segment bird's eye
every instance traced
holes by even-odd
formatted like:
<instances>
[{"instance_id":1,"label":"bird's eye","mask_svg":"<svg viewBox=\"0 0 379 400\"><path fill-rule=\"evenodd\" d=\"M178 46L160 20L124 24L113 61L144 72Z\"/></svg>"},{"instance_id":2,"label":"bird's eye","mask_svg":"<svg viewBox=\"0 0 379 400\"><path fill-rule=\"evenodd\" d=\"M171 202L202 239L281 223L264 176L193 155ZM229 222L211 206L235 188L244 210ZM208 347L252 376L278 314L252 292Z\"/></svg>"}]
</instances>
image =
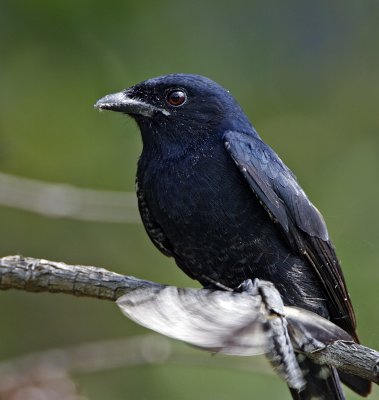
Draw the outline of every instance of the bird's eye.
<instances>
[{"instance_id":1,"label":"bird's eye","mask_svg":"<svg viewBox=\"0 0 379 400\"><path fill-rule=\"evenodd\" d=\"M186 93L182 90L176 89L168 92L167 97L167 102L172 106L177 107L182 105L186 101L187 97Z\"/></svg>"}]
</instances>

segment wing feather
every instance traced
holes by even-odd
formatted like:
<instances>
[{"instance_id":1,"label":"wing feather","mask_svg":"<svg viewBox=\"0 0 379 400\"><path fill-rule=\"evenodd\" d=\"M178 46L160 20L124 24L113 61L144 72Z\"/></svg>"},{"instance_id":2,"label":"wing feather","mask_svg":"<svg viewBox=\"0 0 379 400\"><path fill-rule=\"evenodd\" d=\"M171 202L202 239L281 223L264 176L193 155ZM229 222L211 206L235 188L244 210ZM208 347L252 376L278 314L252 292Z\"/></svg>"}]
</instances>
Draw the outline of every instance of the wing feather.
<instances>
[{"instance_id":1,"label":"wing feather","mask_svg":"<svg viewBox=\"0 0 379 400\"><path fill-rule=\"evenodd\" d=\"M356 324L354 313L338 259L333 246L330 240L324 219L315 206L311 203L294 176L273 150L257 137L239 132L229 131L224 134L225 147L247 181L255 194L274 222L279 225L293 249L307 258L310 263L314 268L322 283L330 305L329 309L332 320L356 338L355 330Z\"/></svg>"}]
</instances>

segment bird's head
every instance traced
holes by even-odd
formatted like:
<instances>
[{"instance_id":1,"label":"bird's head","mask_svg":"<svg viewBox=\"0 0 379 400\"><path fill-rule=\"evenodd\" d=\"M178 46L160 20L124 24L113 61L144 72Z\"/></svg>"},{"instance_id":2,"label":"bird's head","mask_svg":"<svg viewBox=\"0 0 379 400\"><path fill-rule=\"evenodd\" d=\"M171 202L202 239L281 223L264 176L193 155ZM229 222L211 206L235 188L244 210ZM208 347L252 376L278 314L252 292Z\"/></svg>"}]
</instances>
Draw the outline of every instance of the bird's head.
<instances>
[{"instance_id":1,"label":"bird's head","mask_svg":"<svg viewBox=\"0 0 379 400\"><path fill-rule=\"evenodd\" d=\"M109 110L121 112L129 115L135 119L141 130L144 146L157 146L163 150L168 148L174 152L195 146L211 137L221 136L226 130L252 130L251 125L241 108L231 94L221 86L209 79L199 75L181 74L171 74L147 80L120 92L107 95L96 102L95 108L102 110Z\"/></svg>"}]
</instances>

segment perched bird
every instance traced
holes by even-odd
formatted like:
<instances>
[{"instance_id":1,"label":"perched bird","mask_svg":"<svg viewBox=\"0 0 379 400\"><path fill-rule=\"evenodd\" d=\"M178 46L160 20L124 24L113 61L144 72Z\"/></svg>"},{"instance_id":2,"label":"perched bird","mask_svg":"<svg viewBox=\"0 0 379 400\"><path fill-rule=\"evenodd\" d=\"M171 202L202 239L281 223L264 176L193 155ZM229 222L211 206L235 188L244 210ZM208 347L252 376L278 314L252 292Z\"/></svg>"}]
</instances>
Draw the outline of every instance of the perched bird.
<instances>
[{"instance_id":1,"label":"perched bird","mask_svg":"<svg viewBox=\"0 0 379 400\"><path fill-rule=\"evenodd\" d=\"M280 293L285 305L304 308L329 319L346 331L357 340L355 316L338 259L328 234L324 219L300 187L294 175L271 148L264 143L233 96L218 84L203 76L184 74L172 74L147 80L121 92L105 96L96 103L95 108L120 112L130 115L137 123L142 134L143 149L138 165L136 188L140 213L146 230L151 240L162 253L173 258L184 272L207 288L237 288L244 280L257 278L273 282ZM360 378L340 373L332 368L318 365L306 358L298 357L307 386L301 392L291 389L293 399L344 399L339 378L360 395L366 396L370 391L370 383Z\"/></svg>"}]
</instances>

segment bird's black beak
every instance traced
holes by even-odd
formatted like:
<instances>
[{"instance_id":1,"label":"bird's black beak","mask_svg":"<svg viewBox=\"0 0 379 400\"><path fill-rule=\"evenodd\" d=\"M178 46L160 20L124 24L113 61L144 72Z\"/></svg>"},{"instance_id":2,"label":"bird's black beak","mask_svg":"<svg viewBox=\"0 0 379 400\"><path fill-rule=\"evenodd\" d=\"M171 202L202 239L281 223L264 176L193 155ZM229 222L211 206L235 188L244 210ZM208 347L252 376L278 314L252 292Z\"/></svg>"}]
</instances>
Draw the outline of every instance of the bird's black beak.
<instances>
[{"instance_id":1,"label":"bird's black beak","mask_svg":"<svg viewBox=\"0 0 379 400\"><path fill-rule=\"evenodd\" d=\"M97 101L94 106L96 109L103 110L109 110L114 111L121 112L132 115L139 115L147 117L152 117L157 111L167 116L171 114L167 110L159 108L155 106L137 99L133 98L128 95L128 90L124 91L107 95Z\"/></svg>"}]
</instances>

